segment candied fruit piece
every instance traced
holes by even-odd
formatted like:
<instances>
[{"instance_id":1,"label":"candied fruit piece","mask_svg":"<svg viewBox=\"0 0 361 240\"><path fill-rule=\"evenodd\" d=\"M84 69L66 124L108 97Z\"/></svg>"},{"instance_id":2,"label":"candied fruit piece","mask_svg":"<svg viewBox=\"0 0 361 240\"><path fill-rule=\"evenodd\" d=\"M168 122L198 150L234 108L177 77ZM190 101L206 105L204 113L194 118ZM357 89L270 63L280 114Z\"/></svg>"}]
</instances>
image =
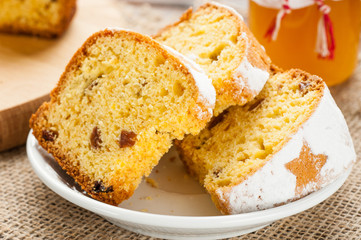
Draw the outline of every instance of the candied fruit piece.
<instances>
[{"instance_id":1,"label":"candied fruit piece","mask_svg":"<svg viewBox=\"0 0 361 240\"><path fill-rule=\"evenodd\" d=\"M120 137L119 144L120 148L131 147L135 144L136 140L136 138L137 134L131 131L122 130Z\"/></svg>"},{"instance_id":2,"label":"candied fruit piece","mask_svg":"<svg viewBox=\"0 0 361 240\"><path fill-rule=\"evenodd\" d=\"M100 137L101 133L101 132L97 126L96 125L93 130L90 137L91 147L94 149L99 149L101 147L102 141Z\"/></svg>"}]
</instances>

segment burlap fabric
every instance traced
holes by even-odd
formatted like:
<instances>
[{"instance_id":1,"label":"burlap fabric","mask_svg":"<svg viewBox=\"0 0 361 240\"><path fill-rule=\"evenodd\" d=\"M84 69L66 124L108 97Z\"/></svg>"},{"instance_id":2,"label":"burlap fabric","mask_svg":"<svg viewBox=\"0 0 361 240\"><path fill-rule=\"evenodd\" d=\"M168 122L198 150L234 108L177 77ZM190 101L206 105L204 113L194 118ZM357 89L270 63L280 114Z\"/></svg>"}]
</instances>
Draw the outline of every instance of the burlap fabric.
<instances>
[{"instance_id":1,"label":"burlap fabric","mask_svg":"<svg viewBox=\"0 0 361 240\"><path fill-rule=\"evenodd\" d=\"M111 224L102 218L65 200L50 190L40 181L32 170L26 155L25 147L20 147L0 154L0 239L153 239L148 237L133 233ZM354 167L352 173L342 188L327 200L307 211L278 221L265 228L253 233L235 239L361 239L361 164L359 160ZM357 154L361 155L361 65L360 62L354 74L346 83L330 89L337 103L343 112L348 123L354 142ZM139 31L150 33L155 31L157 27L148 23L143 18L146 17L160 26L167 20L158 13L163 10L157 9L155 14L151 14L152 8L144 6L124 6L124 10L129 16L128 26ZM171 18L178 17L172 14ZM141 23L138 19L143 19Z\"/></svg>"}]
</instances>

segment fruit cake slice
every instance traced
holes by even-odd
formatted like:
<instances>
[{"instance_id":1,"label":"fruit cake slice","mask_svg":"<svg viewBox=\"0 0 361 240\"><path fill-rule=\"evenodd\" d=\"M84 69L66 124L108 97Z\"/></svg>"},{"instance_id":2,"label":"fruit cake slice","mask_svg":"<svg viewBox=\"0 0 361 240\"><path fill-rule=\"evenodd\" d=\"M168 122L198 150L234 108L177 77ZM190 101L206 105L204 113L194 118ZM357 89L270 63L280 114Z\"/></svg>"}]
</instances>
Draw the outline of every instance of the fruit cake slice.
<instances>
[{"instance_id":1,"label":"fruit cake slice","mask_svg":"<svg viewBox=\"0 0 361 240\"><path fill-rule=\"evenodd\" d=\"M207 3L194 12L191 9L184 13L179 21L161 30L154 38L158 41L173 48L192 59L203 68L212 81L217 93L217 98L215 111L216 116L231 105L243 105L254 98L262 89L269 76L270 59L266 54L263 47L259 44L244 22L242 16L237 13L234 9L215 3Z\"/></svg>"},{"instance_id":2,"label":"fruit cake slice","mask_svg":"<svg viewBox=\"0 0 361 240\"><path fill-rule=\"evenodd\" d=\"M268 208L300 198L330 183L350 168L355 160L355 152L348 128L341 112L336 105L326 85L319 77L311 75L300 70L290 70L283 73L277 73L271 77L259 95L252 101L244 106L235 106L230 108L210 122L205 130L196 136L187 136L183 141L178 143L182 159L192 174L196 176L211 195L217 207L225 214L234 214Z\"/></svg>"},{"instance_id":3,"label":"fruit cake slice","mask_svg":"<svg viewBox=\"0 0 361 240\"><path fill-rule=\"evenodd\" d=\"M185 134L197 134L211 118L215 99L215 91L209 79L194 63L181 58L179 54L168 50L149 37L129 31L112 29L99 32L90 37L74 55L60 79L57 86L51 93L51 101L43 104L31 118L30 125L41 146L51 153L58 162L80 185L89 195L104 202L116 205L131 196L144 175L148 175L153 167L172 145L172 139L182 139Z\"/></svg>"},{"instance_id":4,"label":"fruit cake slice","mask_svg":"<svg viewBox=\"0 0 361 240\"><path fill-rule=\"evenodd\" d=\"M45 37L55 37L61 35L67 28L76 10L76 0L4 0L0 0L0 32L14 33L18 33L34 35Z\"/></svg>"}]
</instances>

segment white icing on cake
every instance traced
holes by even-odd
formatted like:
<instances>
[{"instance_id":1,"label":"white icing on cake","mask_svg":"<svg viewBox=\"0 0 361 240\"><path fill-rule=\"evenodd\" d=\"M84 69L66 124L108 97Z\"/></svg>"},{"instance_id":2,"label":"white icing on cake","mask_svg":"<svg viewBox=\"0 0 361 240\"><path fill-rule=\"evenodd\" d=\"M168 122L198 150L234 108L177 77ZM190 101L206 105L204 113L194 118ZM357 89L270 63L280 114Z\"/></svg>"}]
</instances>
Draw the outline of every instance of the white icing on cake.
<instances>
[{"instance_id":1,"label":"white icing on cake","mask_svg":"<svg viewBox=\"0 0 361 240\"><path fill-rule=\"evenodd\" d=\"M284 1L282 0L251 0L253 1L259 5L269 8L274 8L279 9L281 8ZM291 8L292 9L297 9L306 7L315 4L315 1L313 0L289 0L289 5ZM335 1L341 1L339 0L332 0Z\"/></svg>"},{"instance_id":2,"label":"white icing on cake","mask_svg":"<svg viewBox=\"0 0 361 240\"><path fill-rule=\"evenodd\" d=\"M356 161L356 156L351 137L345 120L341 112L334 101L327 87L325 87L324 94L320 102L315 111L311 116L290 139L281 150L276 153L265 165L254 174L244 181L231 189L221 188L215 191L219 198L229 209L231 214L254 211L269 208L303 196L327 185L344 173ZM302 194L296 194L296 176L289 171L285 166L285 164L299 157L304 141L307 142L313 154L323 154L327 156L327 160L319 174L319 183L310 182L303 190Z\"/></svg>"},{"instance_id":3,"label":"white icing on cake","mask_svg":"<svg viewBox=\"0 0 361 240\"><path fill-rule=\"evenodd\" d=\"M208 110L211 114L213 113L213 109L215 105L216 99L216 92L211 79L209 79L205 73L201 68L199 65L189 58L186 57L172 48L165 45L163 45L163 47L174 55L181 60L181 61L187 68L194 78L199 91L201 96L208 104L209 105Z\"/></svg>"},{"instance_id":4,"label":"white icing on cake","mask_svg":"<svg viewBox=\"0 0 361 240\"><path fill-rule=\"evenodd\" d=\"M233 77L235 79L239 82L239 84L243 89L244 85L243 82L245 82L249 89L253 91L257 94L261 91L264 86L270 75L269 75L268 71L264 70L258 68L253 66L248 60L248 58L250 43L246 33L244 31L241 35L241 36L246 42L246 46L244 58L239 66L235 71Z\"/></svg>"}]
</instances>

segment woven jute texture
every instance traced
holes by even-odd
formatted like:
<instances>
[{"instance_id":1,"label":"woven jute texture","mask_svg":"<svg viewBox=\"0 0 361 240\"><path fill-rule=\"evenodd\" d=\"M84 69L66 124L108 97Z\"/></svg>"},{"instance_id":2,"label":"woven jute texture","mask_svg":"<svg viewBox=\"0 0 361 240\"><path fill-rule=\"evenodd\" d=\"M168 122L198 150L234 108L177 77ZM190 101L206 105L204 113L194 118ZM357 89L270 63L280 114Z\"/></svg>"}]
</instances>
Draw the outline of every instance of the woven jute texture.
<instances>
[{"instance_id":1,"label":"woven jute texture","mask_svg":"<svg viewBox=\"0 0 361 240\"><path fill-rule=\"evenodd\" d=\"M20 147L0 154L0 239L153 239L148 237L133 233L111 224L102 218L65 200L46 187L37 177L31 168L25 152L25 147ZM339 191L322 203L302 213L280 220L261 230L235 239L361 239L361 162L357 161L349 178ZM349 126L357 154L361 155L361 65L360 62L354 74L345 84L330 89L338 105L344 114ZM128 14L128 27L148 33L154 32L158 26L164 25L164 19L158 10L154 13L153 9L146 5L138 6L132 6L124 5L124 14ZM149 21L157 23L150 26ZM170 17L175 19L177 15ZM148 18L148 22L143 18Z\"/></svg>"}]
</instances>

